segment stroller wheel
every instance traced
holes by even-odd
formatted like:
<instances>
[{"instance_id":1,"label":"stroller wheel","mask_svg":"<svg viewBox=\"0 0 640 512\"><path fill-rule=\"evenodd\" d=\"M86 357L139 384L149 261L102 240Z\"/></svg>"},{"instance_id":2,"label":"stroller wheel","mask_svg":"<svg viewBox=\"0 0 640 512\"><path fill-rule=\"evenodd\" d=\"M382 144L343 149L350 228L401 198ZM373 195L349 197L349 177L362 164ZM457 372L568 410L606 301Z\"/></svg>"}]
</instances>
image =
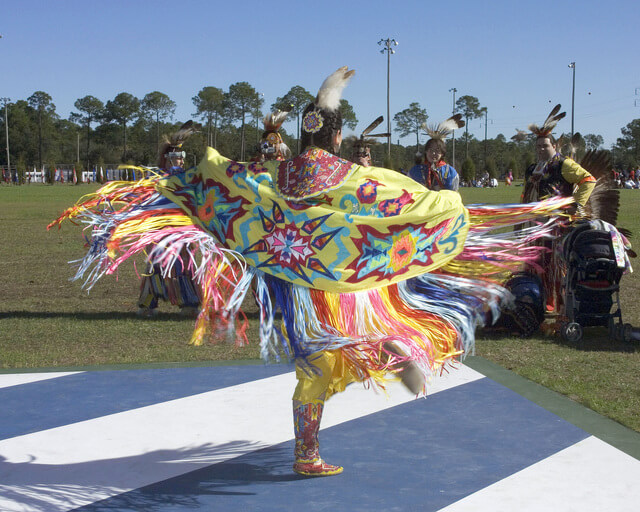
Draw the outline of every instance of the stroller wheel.
<instances>
[{"instance_id":1,"label":"stroller wheel","mask_svg":"<svg viewBox=\"0 0 640 512\"><path fill-rule=\"evenodd\" d=\"M561 334L564 340L573 343L579 342L582 338L583 334L583 330L581 325L575 322L571 322L563 325L561 330Z\"/></svg>"},{"instance_id":2,"label":"stroller wheel","mask_svg":"<svg viewBox=\"0 0 640 512\"><path fill-rule=\"evenodd\" d=\"M627 323L623 325L622 332L622 341L627 342L628 342L632 341L633 337L633 327L631 324Z\"/></svg>"}]
</instances>

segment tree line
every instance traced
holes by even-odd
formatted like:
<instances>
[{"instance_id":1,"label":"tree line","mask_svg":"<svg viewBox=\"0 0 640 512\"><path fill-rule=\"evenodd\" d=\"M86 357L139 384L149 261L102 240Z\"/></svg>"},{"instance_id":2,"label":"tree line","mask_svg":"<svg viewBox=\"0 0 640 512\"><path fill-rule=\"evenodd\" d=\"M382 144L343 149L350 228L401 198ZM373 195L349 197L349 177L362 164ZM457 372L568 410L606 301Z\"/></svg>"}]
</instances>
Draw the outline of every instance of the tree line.
<instances>
[{"instance_id":1,"label":"tree line","mask_svg":"<svg viewBox=\"0 0 640 512\"><path fill-rule=\"evenodd\" d=\"M105 102L89 94L74 102L75 109L66 120L58 115L52 97L44 91L36 91L26 99L7 104L11 165L20 169L54 167L59 163L73 163L77 170L89 170L96 166L119 163L154 165L162 135L171 133L182 123L173 121L177 103L161 91L153 91L140 98L124 91ZM215 86L205 86L192 98L194 118L199 121L199 131L184 145L188 165L196 164L202 157L207 146L214 147L227 157L243 161L254 156L262 131L262 120L265 109L263 96L248 82L239 82L229 86L227 92ZM456 138L455 150L456 158L455 164L465 179L471 179L478 173L488 172L496 178L511 169L516 177L522 176L527 166L535 160L533 136L521 142L514 141L500 134L493 138L478 139L468 132L469 121L487 116L487 110L475 96L465 95L456 100L455 111L463 115L467 125ZM414 164L420 149L420 137L425 135L424 125L429 119L426 108L413 101L408 107L394 115L394 131L400 138L415 134L417 145L392 144L390 158L385 143L372 144L372 154L375 164L406 171ZM282 136L294 153L299 152L300 115L314 96L297 84L276 100L269 109L289 110L289 123L282 129ZM640 164L640 118L621 128L622 135L611 148L614 164L620 169L637 168ZM348 100L342 99L341 106L345 127L354 130L359 122ZM589 149L599 149L604 141L600 135L586 134L577 156ZM346 139L342 151L342 156L350 157L354 140ZM449 138L447 157L451 161L453 153L453 141ZM8 164L5 152L0 154L0 165ZM5 117L1 115L0 125L5 133ZM288 132L286 126L295 126Z\"/></svg>"}]
</instances>

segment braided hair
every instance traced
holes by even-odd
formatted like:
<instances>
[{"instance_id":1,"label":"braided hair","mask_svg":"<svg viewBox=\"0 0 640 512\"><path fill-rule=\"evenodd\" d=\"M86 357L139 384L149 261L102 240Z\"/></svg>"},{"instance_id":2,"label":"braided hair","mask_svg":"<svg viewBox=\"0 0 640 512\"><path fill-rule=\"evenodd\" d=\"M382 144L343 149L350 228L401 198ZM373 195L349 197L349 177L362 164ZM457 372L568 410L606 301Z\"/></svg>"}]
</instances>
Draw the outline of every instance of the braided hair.
<instances>
[{"instance_id":1,"label":"braided hair","mask_svg":"<svg viewBox=\"0 0 640 512\"><path fill-rule=\"evenodd\" d=\"M330 152L335 153L339 149L335 147L334 140L336 135L342 128L342 115L340 109L334 111L330 111L317 106L315 102L311 102L305 109L302 116L301 145L304 149L310 146L315 146Z\"/></svg>"}]
</instances>

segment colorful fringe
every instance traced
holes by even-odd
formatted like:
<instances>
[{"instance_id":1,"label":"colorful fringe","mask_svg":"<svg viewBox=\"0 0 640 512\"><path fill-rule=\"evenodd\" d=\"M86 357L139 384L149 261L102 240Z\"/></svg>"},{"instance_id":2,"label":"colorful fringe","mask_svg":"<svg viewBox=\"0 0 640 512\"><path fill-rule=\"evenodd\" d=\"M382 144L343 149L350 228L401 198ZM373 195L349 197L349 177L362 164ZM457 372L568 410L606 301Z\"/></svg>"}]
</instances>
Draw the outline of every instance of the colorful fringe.
<instances>
[{"instance_id":1,"label":"colorful fringe","mask_svg":"<svg viewBox=\"0 0 640 512\"><path fill-rule=\"evenodd\" d=\"M246 343L246 320L239 322L243 315L240 308L253 283L260 314L260 346L263 359L303 358L323 350L340 350L349 370L358 380L381 386L391 365L403 357L414 362L427 377L440 372L448 362L473 351L475 328L498 318L501 307L508 306L512 297L499 283L525 264L535 266L545 248L534 244L538 240L552 237L552 228L559 211L572 202L572 198L555 198L527 205L469 206L471 226L464 249L456 258L437 271L391 285L354 293L332 293L289 283L248 266L242 255L226 248L209 232L194 224L193 220L155 190L157 180L144 179L137 183L115 182L86 197L50 224L49 229L66 219L82 221L90 232L87 237L89 250L83 259L73 262L78 268L74 279L85 278L84 286L88 291L102 275L114 273L122 262L146 251L150 262L160 266L165 276L177 262L190 272L202 291L202 308L190 343L201 344L205 339L234 338L238 344ZM389 353L383 346L391 341L404 356ZM514 232L512 226L533 221L534 227ZM276 311L282 312L282 324L276 325Z\"/></svg>"},{"instance_id":2,"label":"colorful fringe","mask_svg":"<svg viewBox=\"0 0 640 512\"><path fill-rule=\"evenodd\" d=\"M523 204L481 205L471 205L467 207L470 214L471 227L462 253L439 270L448 274L476 278L489 279L495 282L503 282L520 269L525 267L543 271L539 264L542 257L549 249L540 244L540 240L553 240L556 236L554 230L563 214L562 210L574 202L572 198L558 196L537 203Z\"/></svg>"}]
</instances>

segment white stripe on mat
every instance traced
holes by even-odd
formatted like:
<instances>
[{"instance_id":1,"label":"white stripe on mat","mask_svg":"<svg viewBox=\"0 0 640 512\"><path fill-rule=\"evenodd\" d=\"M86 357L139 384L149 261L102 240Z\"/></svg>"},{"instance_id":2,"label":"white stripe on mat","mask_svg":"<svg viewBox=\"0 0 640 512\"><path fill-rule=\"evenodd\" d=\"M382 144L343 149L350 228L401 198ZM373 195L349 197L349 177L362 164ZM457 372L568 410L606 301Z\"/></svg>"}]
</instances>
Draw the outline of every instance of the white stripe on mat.
<instances>
[{"instance_id":1,"label":"white stripe on mat","mask_svg":"<svg viewBox=\"0 0 640 512\"><path fill-rule=\"evenodd\" d=\"M292 439L293 431L290 398L296 383L295 372L285 374L140 408L0 441L0 509L4 512L65 511ZM400 384L392 383L389 387L389 397L366 390L357 385L332 398L327 407L322 427L326 428L404 403L414 399ZM458 370L434 380L429 387L430 394L482 378L482 374L462 365Z\"/></svg>"},{"instance_id":2,"label":"white stripe on mat","mask_svg":"<svg viewBox=\"0 0 640 512\"><path fill-rule=\"evenodd\" d=\"M640 461L595 437L590 437L440 510L440 512L537 512L542 511L565 512L601 512L605 511L636 512L640 509Z\"/></svg>"},{"instance_id":3,"label":"white stripe on mat","mask_svg":"<svg viewBox=\"0 0 640 512\"><path fill-rule=\"evenodd\" d=\"M0 388L2 388L46 380L71 375L83 372L43 372L39 373L24 373L0 374Z\"/></svg>"}]
</instances>

